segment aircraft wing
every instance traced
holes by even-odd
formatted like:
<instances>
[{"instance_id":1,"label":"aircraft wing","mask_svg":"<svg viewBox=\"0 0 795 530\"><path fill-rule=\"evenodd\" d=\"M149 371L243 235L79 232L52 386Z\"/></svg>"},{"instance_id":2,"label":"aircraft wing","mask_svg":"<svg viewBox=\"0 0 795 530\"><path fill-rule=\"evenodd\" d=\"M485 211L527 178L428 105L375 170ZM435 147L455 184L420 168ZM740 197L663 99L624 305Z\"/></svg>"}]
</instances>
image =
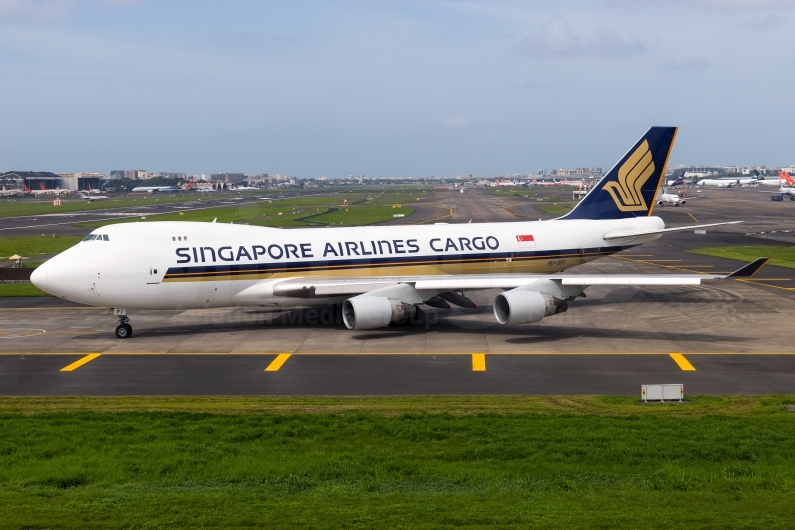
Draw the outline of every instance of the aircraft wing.
<instances>
[{"instance_id":1,"label":"aircraft wing","mask_svg":"<svg viewBox=\"0 0 795 530\"><path fill-rule=\"evenodd\" d=\"M447 292L490 289L513 289L527 286L541 280L550 280L563 286L620 285L631 286L654 285L700 285L702 281L751 277L767 262L768 258L762 257L727 275L705 274L509 274L483 275L438 275L395 277L327 278L317 277L289 278L282 280L261 282L241 292L237 297L240 302L255 300L265 293L272 296L296 297L309 299L342 296L354 296L399 285L411 286L414 292L430 292L432 296ZM413 304L417 301L407 300Z\"/></svg>"}]
</instances>

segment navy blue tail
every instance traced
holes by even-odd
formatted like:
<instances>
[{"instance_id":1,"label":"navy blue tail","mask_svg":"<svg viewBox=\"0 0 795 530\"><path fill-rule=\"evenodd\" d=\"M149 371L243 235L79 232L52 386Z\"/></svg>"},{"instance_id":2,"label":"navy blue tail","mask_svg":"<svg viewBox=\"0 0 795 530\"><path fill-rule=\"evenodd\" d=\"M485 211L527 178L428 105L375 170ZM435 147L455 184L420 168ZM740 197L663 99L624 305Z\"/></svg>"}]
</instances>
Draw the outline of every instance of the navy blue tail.
<instances>
[{"instance_id":1,"label":"navy blue tail","mask_svg":"<svg viewBox=\"0 0 795 530\"><path fill-rule=\"evenodd\" d=\"M573 210L560 219L616 219L651 215L669 156L672 149L678 128L674 127L652 127L643 136L594 187Z\"/></svg>"}]
</instances>

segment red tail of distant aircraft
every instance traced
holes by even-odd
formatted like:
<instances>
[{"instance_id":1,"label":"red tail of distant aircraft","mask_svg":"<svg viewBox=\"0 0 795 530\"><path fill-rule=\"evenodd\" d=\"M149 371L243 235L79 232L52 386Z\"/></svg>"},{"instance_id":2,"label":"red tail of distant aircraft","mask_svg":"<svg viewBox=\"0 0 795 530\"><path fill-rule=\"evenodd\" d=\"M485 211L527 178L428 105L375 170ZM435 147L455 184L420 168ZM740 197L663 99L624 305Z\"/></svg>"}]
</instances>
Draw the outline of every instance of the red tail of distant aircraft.
<instances>
[{"instance_id":1,"label":"red tail of distant aircraft","mask_svg":"<svg viewBox=\"0 0 795 530\"><path fill-rule=\"evenodd\" d=\"M791 186L795 186L795 179L792 178L786 171L780 170L779 173L779 177L782 182L782 184L785 182L791 185Z\"/></svg>"}]
</instances>

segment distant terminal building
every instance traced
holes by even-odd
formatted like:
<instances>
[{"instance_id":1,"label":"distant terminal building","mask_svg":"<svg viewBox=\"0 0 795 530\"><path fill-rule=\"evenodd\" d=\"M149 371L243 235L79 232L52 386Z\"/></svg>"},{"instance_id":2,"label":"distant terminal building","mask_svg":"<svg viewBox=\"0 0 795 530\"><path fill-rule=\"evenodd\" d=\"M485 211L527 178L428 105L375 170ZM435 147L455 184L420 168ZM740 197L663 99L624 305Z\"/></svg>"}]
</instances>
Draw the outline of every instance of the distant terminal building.
<instances>
[{"instance_id":1,"label":"distant terminal building","mask_svg":"<svg viewBox=\"0 0 795 530\"><path fill-rule=\"evenodd\" d=\"M109 175L109 179L120 179L124 178L134 180L144 180L149 178L147 171L143 170L112 170Z\"/></svg>"},{"instance_id":2,"label":"distant terminal building","mask_svg":"<svg viewBox=\"0 0 795 530\"><path fill-rule=\"evenodd\" d=\"M7 182L15 181L21 184L32 190L46 190L69 189L62 187L61 182L62 178L58 175L54 173L48 172L20 171L10 171L0 175L0 181Z\"/></svg>"},{"instance_id":3,"label":"distant terminal building","mask_svg":"<svg viewBox=\"0 0 795 530\"><path fill-rule=\"evenodd\" d=\"M696 174L703 177L713 175L726 174L731 173L726 168L718 166L694 165L695 166L679 165L669 173L681 174L683 171L686 174Z\"/></svg>"},{"instance_id":4,"label":"distant terminal building","mask_svg":"<svg viewBox=\"0 0 795 530\"><path fill-rule=\"evenodd\" d=\"M253 184L259 185L268 184L269 174L265 173L255 175L248 175L248 181L250 186L255 185Z\"/></svg>"},{"instance_id":5,"label":"distant terminal building","mask_svg":"<svg viewBox=\"0 0 795 530\"><path fill-rule=\"evenodd\" d=\"M232 183L234 184L244 182L248 180L247 175L240 173L220 173L216 174L211 174L211 181L214 182Z\"/></svg>"},{"instance_id":6,"label":"distant terminal building","mask_svg":"<svg viewBox=\"0 0 795 530\"><path fill-rule=\"evenodd\" d=\"M601 178L603 174L602 168L596 167L591 168L561 169L552 170L549 175L553 178L576 178L580 179L585 178L595 178L593 179Z\"/></svg>"},{"instance_id":7,"label":"distant terminal building","mask_svg":"<svg viewBox=\"0 0 795 530\"><path fill-rule=\"evenodd\" d=\"M95 190L100 190L102 183L105 179L105 175L101 173L91 172L81 172L79 173L57 174L60 179L60 188L63 189L72 191Z\"/></svg>"},{"instance_id":8,"label":"distant terminal building","mask_svg":"<svg viewBox=\"0 0 795 530\"><path fill-rule=\"evenodd\" d=\"M187 174L178 172L159 172L154 174L149 173L149 178L155 177L175 179L183 180L187 180Z\"/></svg>"}]
</instances>

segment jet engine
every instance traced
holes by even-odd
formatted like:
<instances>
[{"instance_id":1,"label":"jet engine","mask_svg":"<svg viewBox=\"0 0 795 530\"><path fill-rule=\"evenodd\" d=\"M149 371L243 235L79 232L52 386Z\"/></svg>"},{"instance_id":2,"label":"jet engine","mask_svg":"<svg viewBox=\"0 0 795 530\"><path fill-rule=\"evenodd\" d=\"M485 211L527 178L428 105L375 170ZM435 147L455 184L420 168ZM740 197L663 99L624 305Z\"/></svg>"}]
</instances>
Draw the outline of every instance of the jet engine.
<instances>
[{"instance_id":1,"label":"jet engine","mask_svg":"<svg viewBox=\"0 0 795 530\"><path fill-rule=\"evenodd\" d=\"M365 296L357 296L344 301L342 308L343 321L348 329L374 329L388 326L391 322L400 323L417 316L418 309L413 305L391 300L385 297Z\"/></svg>"},{"instance_id":2,"label":"jet engine","mask_svg":"<svg viewBox=\"0 0 795 530\"><path fill-rule=\"evenodd\" d=\"M542 294L536 291L520 290L515 289L496 295L493 306L495 317L500 324L515 325L540 322L544 317L566 312L569 307L566 301Z\"/></svg>"}]
</instances>

